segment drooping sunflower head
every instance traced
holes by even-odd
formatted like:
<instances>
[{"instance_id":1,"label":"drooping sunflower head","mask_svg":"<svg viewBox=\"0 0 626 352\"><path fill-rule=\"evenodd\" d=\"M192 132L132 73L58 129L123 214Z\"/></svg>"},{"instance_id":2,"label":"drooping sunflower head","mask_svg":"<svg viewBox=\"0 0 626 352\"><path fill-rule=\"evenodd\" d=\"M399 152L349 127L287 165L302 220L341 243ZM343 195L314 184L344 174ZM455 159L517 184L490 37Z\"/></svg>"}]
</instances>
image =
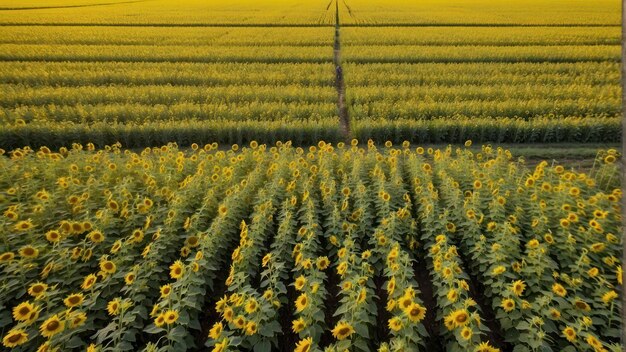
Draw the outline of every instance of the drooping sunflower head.
<instances>
[{"instance_id":1,"label":"drooping sunflower head","mask_svg":"<svg viewBox=\"0 0 626 352\"><path fill-rule=\"evenodd\" d=\"M212 339L216 340L220 337L223 330L223 324L220 322L218 322L213 325L209 332L209 337Z\"/></svg>"},{"instance_id":2,"label":"drooping sunflower head","mask_svg":"<svg viewBox=\"0 0 626 352\"><path fill-rule=\"evenodd\" d=\"M302 275L295 279L294 288L295 286L296 290L301 291L304 287L306 283L306 278Z\"/></svg>"},{"instance_id":3,"label":"drooping sunflower head","mask_svg":"<svg viewBox=\"0 0 626 352\"><path fill-rule=\"evenodd\" d=\"M567 295L567 291L561 284L555 283L552 287L552 292L561 297L563 297Z\"/></svg>"},{"instance_id":4,"label":"drooping sunflower head","mask_svg":"<svg viewBox=\"0 0 626 352\"><path fill-rule=\"evenodd\" d=\"M107 311L109 315L113 316L117 316L120 312L121 303L121 299L120 298L116 298L108 302L107 307Z\"/></svg>"},{"instance_id":5,"label":"drooping sunflower head","mask_svg":"<svg viewBox=\"0 0 626 352\"><path fill-rule=\"evenodd\" d=\"M249 321L246 325L245 332L246 335L251 336L256 334L257 332L258 327L257 323L253 321Z\"/></svg>"},{"instance_id":6,"label":"drooping sunflower head","mask_svg":"<svg viewBox=\"0 0 626 352\"><path fill-rule=\"evenodd\" d=\"M394 317L390 319L389 318L388 325L389 329L395 332L396 332L402 329L403 325L402 320L398 317Z\"/></svg>"},{"instance_id":7,"label":"drooping sunflower head","mask_svg":"<svg viewBox=\"0 0 626 352\"><path fill-rule=\"evenodd\" d=\"M302 293L296 300L295 304L296 306L296 311L299 312L303 311L308 305L309 301L309 299L306 293Z\"/></svg>"},{"instance_id":8,"label":"drooping sunflower head","mask_svg":"<svg viewBox=\"0 0 626 352\"><path fill-rule=\"evenodd\" d=\"M300 340L296 345L296 349L295 347L294 352L310 352L312 347L313 341L311 337L304 338L306 339Z\"/></svg>"},{"instance_id":9,"label":"drooping sunflower head","mask_svg":"<svg viewBox=\"0 0 626 352\"><path fill-rule=\"evenodd\" d=\"M347 338L353 334L354 333L354 329L349 323L344 321L340 321L334 328L332 331L333 336L338 340L343 340Z\"/></svg>"},{"instance_id":10,"label":"drooping sunflower head","mask_svg":"<svg viewBox=\"0 0 626 352\"><path fill-rule=\"evenodd\" d=\"M88 274L90 275L86 276L81 287L82 288L85 290L87 290L91 288L95 284L97 280L97 276L93 274Z\"/></svg>"},{"instance_id":11,"label":"drooping sunflower head","mask_svg":"<svg viewBox=\"0 0 626 352\"><path fill-rule=\"evenodd\" d=\"M81 326L86 322L87 318L87 317L86 313L82 312L77 312L73 314L72 314L70 318L70 326L71 328L75 328Z\"/></svg>"}]
</instances>

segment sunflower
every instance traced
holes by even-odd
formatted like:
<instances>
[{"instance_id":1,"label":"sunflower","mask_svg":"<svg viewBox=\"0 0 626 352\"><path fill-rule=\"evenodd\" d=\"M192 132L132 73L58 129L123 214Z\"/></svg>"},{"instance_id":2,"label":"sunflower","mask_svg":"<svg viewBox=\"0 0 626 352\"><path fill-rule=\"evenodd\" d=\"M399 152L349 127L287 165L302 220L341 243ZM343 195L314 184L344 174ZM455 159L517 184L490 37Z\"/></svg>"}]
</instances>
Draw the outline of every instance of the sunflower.
<instances>
[{"instance_id":1,"label":"sunflower","mask_svg":"<svg viewBox=\"0 0 626 352\"><path fill-rule=\"evenodd\" d=\"M13 252L7 252L0 254L0 263L2 263L10 261L14 259L15 255Z\"/></svg>"},{"instance_id":2,"label":"sunflower","mask_svg":"<svg viewBox=\"0 0 626 352\"><path fill-rule=\"evenodd\" d=\"M395 309L396 305L396 301L393 299L389 299L387 302L386 309L388 312L392 312Z\"/></svg>"},{"instance_id":3,"label":"sunflower","mask_svg":"<svg viewBox=\"0 0 626 352\"><path fill-rule=\"evenodd\" d=\"M324 256L322 257L317 258L316 263L318 269L320 270L324 270L329 267L330 262L328 258L329 257Z\"/></svg>"},{"instance_id":4,"label":"sunflower","mask_svg":"<svg viewBox=\"0 0 626 352\"><path fill-rule=\"evenodd\" d=\"M130 285L134 282L135 278L135 273L131 272L127 274L124 279L126 284L126 285Z\"/></svg>"},{"instance_id":5,"label":"sunflower","mask_svg":"<svg viewBox=\"0 0 626 352\"><path fill-rule=\"evenodd\" d=\"M473 330L469 327L467 327L467 326L463 328L461 332L461 337L465 340L469 340L472 338L473 334Z\"/></svg>"},{"instance_id":6,"label":"sunflower","mask_svg":"<svg viewBox=\"0 0 626 352\"><path fill-rule=\"evenodd\" d=\"M165 317L163 313L161 313L155 318L154 322L155 326L160 327L164 325L165 323Z\"/></svg>"},{"instance_id":7,"label":"sunflower","mask_svg":"<svg viewBox=\"0 0 626 352\"><path fill-rule=\"evenodd\" d=\"M349 337L354 333L354 329L349 323L344 321L340 321L333 329L332 332L333 336L338 340L343 340Z\"/></svg>"},{"instance_id":8,"label":"sunflower","mask_svg":"<svg viewBox=\"0 0 626 352\"><path fill-rule=\"evenodd\" d=\"M521 280L517 280L512 283L511 288L512 292L518 297L522 295L526 287L525 283Z\"/></svg>"},{"instance_id":9,"label":"sunflower","mask_svg":"<svg viewBox=\"0 0 626 352\"><path fill-rule=\"evenodd\" d=\"M417 323L424 319L426 312L426 308L417 303L412 303L405 311L405 313L409 318L412 322Z\"/></svg>"},{"instance_id":10,"label":"sunflower","mask_svg":"<svg viewBox=\"0 0 626 352\"><path fill-rule=\"evenodd\" d=\"M102 271L108 274L114 274L116 271L116 266L114 262L107 260L103 260L105 261L101 261L99 266Z\"/></svg>"},{"instance_id":11,"label":"sunflower","mask_svg":"<svg viewBox=\"0 0 626 352\"><path fill-rule=\"evenodd\" d=\"M509 312L515 309L515 301L512 299L506 298L508 299L503 299L501 303L501 307L506 311L504 312Z\"/></svg>"},{"instance_id":12,"label":"sunflower","mask_svg":"<svg viewBox=\"0 0 626 352\"><path fill-rule=\"evenodd\" d=\"M179 313L175 310L168 310L164 313L165 321L168 325L175 323L178 319L179 317Z\"/></svg>"},{"instance_id":13,"label":"sunflower","mask_svg":"<svg viewBox=\"0 0 626 352\"><path fill-rule=\"evenodd\" d=\"M227 337L224 337L221 342L216 344L213 349L212 352L223 352L227 349L229 341Z\"/></svg>"},{"instance_id":14,"label":"sunflower","mask_svg":"<svg viewBox=\"0 0 626 352\"><path fill-rule=\"evenodd\" d=\"M45 293L48 288L48 284L38 282L31 285L30 286L28 290L28 294L36 298L40 297L41 295Z\"/></svg>"},{"instance_id":15,"label":"sunflower","mask_svg":"<svg viewBox=\"0 0 626 352\"><path fill-rule=\"evenodd\" d=\"M170 284L166 284L166 285L161 286L160 290L161 296L161 298L165 298L168 297L171 292L172 289Z\"/></svg>"},{"instance_id":16,"label":"sunflower","mask_svg":"<svg viewBox=\"0 0 626 352\"><path fill-rule=\"evenodd\" d=\"M232 321L234 316L234 312L232 308L227 306L227 307L224 308L223 316L226 321L230 322Z\"/></svg>"},{"instance_id":17,"label":"sunflower","mask_svg":"<svg viewBox=\"0 0 626 352\"><path fill-rule=\"evenodd\" d=\"M121 300L120 298L116 298L108 302L107 307L107 311L109 315L114 316L118 315L120 312Z\"/></svg>"},{"instance_id":18,"label":"sunflower","mask_svg":"<svg viewBox=\"0 0 626 352\"><path fill-rule=\"evenodd\" d=\"M571 327L567 326L562 332L563 334L569 342L574 342L576 339L577 334L575 330Z\"/></svg>"},{"instance_id":19,"label":"sunflower","mask_svg":"<svg viewBox=\"0 0 626 352\"><path fill-rule=\"evenodd\" d=\"M209 332L209 336L210 338L215 340L219 338L223 330L223 324L220 322L216 322L210 330Z\"/></svg>"},{"instance_id":20,"label":"sunflower","mask_svg":"<svg viewBox=\"0 0 626 352\"><path fill-rule=\"evenodd\" d=\"M500 350L491 346L490 346L488 342L481 342L474 350L474 352L499 352Z\"/></svg>"},{"instance_id":21,"label":"sunflower","mask_svg":"<svg viewBox=\"0 0 626 352\"><path fill-rule=\"evenodd\" d=\"M134 229L131 235L130 242L135 243L139 243L143 241L144 235L143 231L140 229Z\"/></svg>"},{"instance_id":22,"label":"sunflower","mask_svg":"<svg viewBox=\"0 0 626 352\"><path fill-rule=\"evenodd\" d=\"M247 302L245 308L246 313L250 314L256 312L258 309L258 303L254 298L250 298Z\"/></svg>"},{"instance_id":23,"label":"sunflower","mask_svg":"<svg viewBox=\"0 0 626 352\"><path fill-rule=\"evenodd\" d=\"M361 288L357 297L357 301L356 299L357 304L361 304L366 300L367 296L367 291L364 289L366 288Z\"/></svg>"},{"instance_id":24,"label":"sunflower","mask_svg":"<svg viewBox=\"0 0 626 352\"><path fill-rule=\"evenodd\" d=\"M170 275L172 279L179 279L184 273L184 266L182 262L183 261L177 260L170 267Z\"/></svg>"},{"instance_id":25,"label":"sunflower","mask_svg":"<svg viewBox=\"0 0 626 352\"><path fill-rule=\"evenodd\" d=\"M460 309L462 310L457 310L450 313L445 319L450 321L454 327L463 326L464 326L470 322L468 321L470 321L468 312L464 309Z\"/></svg>"},{"instance_id":26,"label":"sunflower","mask_svg":"<svg viewBox=\"0 0 626 352\"><path fill-rule=\"evenodd\" d=\"M616 291L610 290L611 291L607 291L602 297L602 301L607 305L611 302L618 297L618 295Z\"/></svg>"},{"instance_id":27,"label":"sunflower","mask_svg":"<svg viewBox=\"0 0 626 352\"><path fill-rule=\"evenodd\" d=\"M27 219L29 220L24 220L20 221L14 225L14 230L22 232L27 231L33 228L35 226L34 225L31 220L32 219Z\"/></svg>"},{"instance_id":28,"label":"sunflower","mask_svg":"<svg viewBox=\"0 0 626 352\"><path fill-rule=\"evenodd\" d=\"M246 320L244 316L240 315L235 318L233 323L236 327L240 329L244 329L246 324Z\"/></svg>"},{"instance_id":29,"label":"sunflower","mask_svg":"<svg viewBox=\"0 0 626 352\"><path fill-rule=\"evenodd\" d=\"M15 307L14 307L12 312L15 320L20 321L28 321L33 322L38 316L39 307L27 301L21 303Z\"/></svg>"},{"instance_id":30,"label":"sunflower","mask_svg":"<svg viewBox=\"0 0 626 352\"><path fill-rule=\"evenodd\" d=\"M310 352L312 345L313 341L311 337L304 338L306 339L300 340L296 345L296 349L295 347L294 352Z\"/></svg>"},{"instance_id":31,"label":"sunflower","mask_svg":"<svg viewBox=\"0 0 626 352\"><path fill-rule=\"evenodd\" d=\"M586 311L590 311L591 309L589 305L585 302L579 299L575 301L574 306L579 309L582 310Z\"/></svg>"},{"instance_id":32,"label":"sunflower","mask_svg":"<svg viewBox=\"0 0 626 352\"><path fill-rule=\"evenodd\" d=\"M588 334L586 338L586 342L597 352L601 351L605 351L605 350L602 345L602 344L597 338L592 335Z\"/></svg>"},{"instance_id":33,"label":"sunflower","mask_svg":"<svg viewBox=\"0 0 626 352\"><path fill-rule=\"evenodd\" d=\"M392 277L387 283L387 291L389 295L392 295L394 293L396 284L395 277Z\"/></svg>"},{"instance_id":34,"label":"sunflower","mask_svg":"<svg viewBox=\"0 0 626 352\"><path fill-rule=\"evenodd\" d=\"M87 235L88 239L94 243L100 243L104 241L105 237L100 231L92 231Z\"/></svg>"},{"instance_id":35,"label":"sunflower","mask_svg":"<svg viewBox=\"0 0 626 352\"><path fill-rule=\"evenodd\" d=\"M337 273L343 277L345 274L348 268L348 266L347 262L343 261L345 262L341 262L337 267Z\"/></svg>"},{"instance_id":36,"label":"sunflower","mask_svg":"<svg viewBox=\"0 0 626 352\"><path fill-rule=\"evenodd\" d=\"M46 320L44 322L40 327L41 335L47 338L50 338L64 330L64 323L59 319L58 315L54 315Z\"/></svg>"},{"instance_id":37,"label":"sunflower","mask_svg":"<svg viewBox=\"0 0 626 352\"><path fill-rule=\"evenodd\" d=\"M301 291L304 287L306 283L306 278L302 275L297 278L294 284L296 290Z\"/></svg>"},{"instance_id":38,"label":"sunflower","mask_svg":"<svg viewBox=\"0 0 626 352\"><path fill-rule=\"evenodd\" d=\"M122 244L121 240L116 240L118 241L115 241L110 251L111 254L115 254L121 249L122 245Z\"/></svg>"},{"instance_id":39,"label":"sunflower","mask_svg":"<svg viewBox=\"0 0 626 352\"><path fill-rule=\"evenodd\" d=\"M26 331L22 329L13 329L6 334L3 339L3 344L5 347L12 348L23 344L28 341L28 335Z\"/></svg>"},{"instance_id":40,"label":"sunflower","mask_svg":"<svg viewBox=\"0 0 626 352\"><path fill-rule=\"evenodd\" d=\"M401 309L405 310L407 309L413 304L413 300L410 295L406 295L406 294L398 300L398 305L399 305Z\"/></svg>"},{"instance_id":41,"label":"sunflower","mask_svg":"<svg viewBox=\"0 0 626 352\"><path fill-rule=\"evenodd\" d=\"M302 293L296 300L295 304L296 306L296 311L299 312L303 311L308 305L309 302L308 297L306 293Z\"/></svg>"},{"instance_id":42,"label":"sunflower","mask_svg":"<svg viewBox=\"0 0 626 352\"><path fill-rule=\"evenodd\" d=\"M68 307L70 308L75 307L81 305L84 299L84 297L82 293L75 293L77 294L72 294L68 296L64 299L64 304Z\"/></svg>"},{"instance_id":43,"label":"sunflower","mask_svg":"<svg viewBox=\"0 0 626 352\"><path fill-rule=\"evenodd\" d=\"M567 291L561 284L555 283L552 287L552 292L561 297L563 297L567 295Z\"/></svg>"},{"instance_id":44,"label":"sunflower","mask_svg":"<svg viewBox=\"0 0 626 352\"><path fill-rule=\"evenodd\" d=\"M48 231L45 235L47 240L52 243L55 243L60 241L61 237L60 233L56 230L50 230L52 231Z\"/></svg>"},{"instance_id":45,"label":"sunflower","mask_svg":"<svg viewBox=\"0 0 626 352\"><path fill-rule=\"evenodd\" d=\"M87 318L87 317L86 313L82 312L77 312L73 314L72 314L70 318L70 326L71 328L75 328L81 326L86 322Z\"/></svg>"},{"instance_id":46,"label":"sunflower","mask_svg":"<svg viewBox=\"0 0 626 352\"><path fill-rule=\"evenodd\" d=\"M402 329L403 325L402 320L398 317L394 317L388 320L388 326L392 331L396 332Z\"/></svg>"},{"instance_id":47,"label":"sunflower","mask_svg":"<svg viewBox=\"0 0 626 352\"><path fill-rule=\"evenodd\" d=\"M306 328L307 325L305 320L301 317L299 319L295 320L292 321L292 329L294 333L299 333Z\"/></svg>"},{"instance_id":48,"label":"sunflower","mask_svg":"<svg viewBox=\"0 0 626 352\"><path fill-rule=\"evenodd\" d=\"M89 290L95 284L97 280L97 276L93 274L88 274L90 275L86 276L81 286L81 288L85 290Z\"/></svg>"},{"instance_id":49,"label":"sunflower","mask_svg":"<svg viewBox=\"0 0 626 352\"><path fill-rule=\"evenodd\" d=\"M606 247L604 243L599 242L591 245L590 248L592 252L597 253L602 252L605 248Z\"/></svg>"},{"instance_id":50,"label":"sunflower","mask_svg":"<svg viewBox=\"0 0 626 352\"><path fill-rule=\"evenodd\" d=\"M19 253L22 257L27 258L36 258L39 254L39 250L29 245L28 245L21 248L20 247Z\"/></svg>"},{"instance_id":51,"label":"sunflower","mask_svg":"<svg viewBox=\"0 0 626 352\"><path fill-rule=\"evenodd\" d=\"M458 292L454 289L449 289L446 296L449 302L454 303L458 298Z\"/></svg>"},{"instance_id":52,"label":"sunflower","mask_svg":"<svg viewBox=\"0 0 626 352\"><path fill-rule=\"evenodd\" d=\"M246 325L245 332L246 335L251 336L256 334L257 332L258 327L257 323L253 321L249 321Z\"/></svg>"}]
</instances>

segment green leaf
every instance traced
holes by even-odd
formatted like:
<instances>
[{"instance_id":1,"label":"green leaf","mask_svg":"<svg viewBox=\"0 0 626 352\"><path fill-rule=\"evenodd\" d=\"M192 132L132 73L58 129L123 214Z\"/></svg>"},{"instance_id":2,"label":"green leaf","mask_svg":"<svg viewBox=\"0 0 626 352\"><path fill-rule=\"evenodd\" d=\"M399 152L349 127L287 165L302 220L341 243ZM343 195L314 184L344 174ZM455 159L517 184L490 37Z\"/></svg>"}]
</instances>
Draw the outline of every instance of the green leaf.
<instances>
[{"instance_id":1,"label":"green leaf","mask_svg":"<svg viewBox=\"0 0 626 352\"><path fill-rule=\"evenodd\" d=\"M256 352L271 352L271 344L268 339L264 339L260 342L256 344L255 345L253 351Z\"/></svg>"}]
</instances>

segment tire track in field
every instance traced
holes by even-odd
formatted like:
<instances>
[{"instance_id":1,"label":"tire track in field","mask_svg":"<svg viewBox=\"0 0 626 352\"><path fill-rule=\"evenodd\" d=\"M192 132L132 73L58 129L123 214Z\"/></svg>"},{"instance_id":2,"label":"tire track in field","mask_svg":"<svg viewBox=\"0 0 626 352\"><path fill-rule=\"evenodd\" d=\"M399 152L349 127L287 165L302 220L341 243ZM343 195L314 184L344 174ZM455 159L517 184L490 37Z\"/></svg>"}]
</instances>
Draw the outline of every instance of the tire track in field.
<instances>
[{"instance_id":1,"label":"tire track in field","mask_svg":"<svg viewBox=\"0 0 626 352\"><path fill-rule=\"evenodd\" d=\"M335 27L334 50L335 77L336 87L338 95L338 104L337 102L340 125L340 131L343 138L348 142L351 138L351 134L350 119L345 96L345 92L346 88L344 78L343 69L341 61L340 27L339 7L338 2L340 0L335 0Z\"/></svg>"}]
</instances>

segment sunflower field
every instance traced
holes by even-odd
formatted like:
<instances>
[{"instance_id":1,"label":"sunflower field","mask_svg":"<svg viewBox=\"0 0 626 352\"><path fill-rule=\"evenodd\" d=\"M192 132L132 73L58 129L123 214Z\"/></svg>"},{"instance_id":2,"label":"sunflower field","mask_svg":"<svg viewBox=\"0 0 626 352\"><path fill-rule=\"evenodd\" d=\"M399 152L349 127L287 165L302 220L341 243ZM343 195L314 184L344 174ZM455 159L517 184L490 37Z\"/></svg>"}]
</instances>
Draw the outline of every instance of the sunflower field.
<instances>
[{"instance_id":1,"label":"sunflower field","mask_svg":"<svg viewBox=\"0 0 626 352\"><path fill-rule=\"evenodd\" d=\"M350 145L322 143L304 149L288 143L235 145L228 149L211 144L182 149L173 144L133 151L114 145L98 150L91 144L60 148L0 150L0 330L3 350L18 351L408 351L619 351L622 272L620 192L616 150L599 151L593 167L583 173L545 161L531 167L502 148L471 146L437 149L387 143L383 146L353 140Z\"/></svg>"},{"instance_id":2,"label":"sunflower field","mask_svg":"<svg viewBox=\"0 0 626 352\"><path fill-rule=\"evenodd\" d=\"M621 141L620 5L618 0L521 0L516 2L491 0L420 1L326 0L233 0L226 2L195 0L106 1L92 0L3 0L0 9L0 148L13 149L25 146L56 148L92 143L99 148L119 142L129 148L146 148L175 142L182 148L194 143L249 144L291 140L296 145L315 145L320 139L334 143L351 139L419 143L461 143L469 139L482 143L609 143L608 149ZM342 80L338 79L336 66L341 66Z\"/></svg>"}]
</instances>

